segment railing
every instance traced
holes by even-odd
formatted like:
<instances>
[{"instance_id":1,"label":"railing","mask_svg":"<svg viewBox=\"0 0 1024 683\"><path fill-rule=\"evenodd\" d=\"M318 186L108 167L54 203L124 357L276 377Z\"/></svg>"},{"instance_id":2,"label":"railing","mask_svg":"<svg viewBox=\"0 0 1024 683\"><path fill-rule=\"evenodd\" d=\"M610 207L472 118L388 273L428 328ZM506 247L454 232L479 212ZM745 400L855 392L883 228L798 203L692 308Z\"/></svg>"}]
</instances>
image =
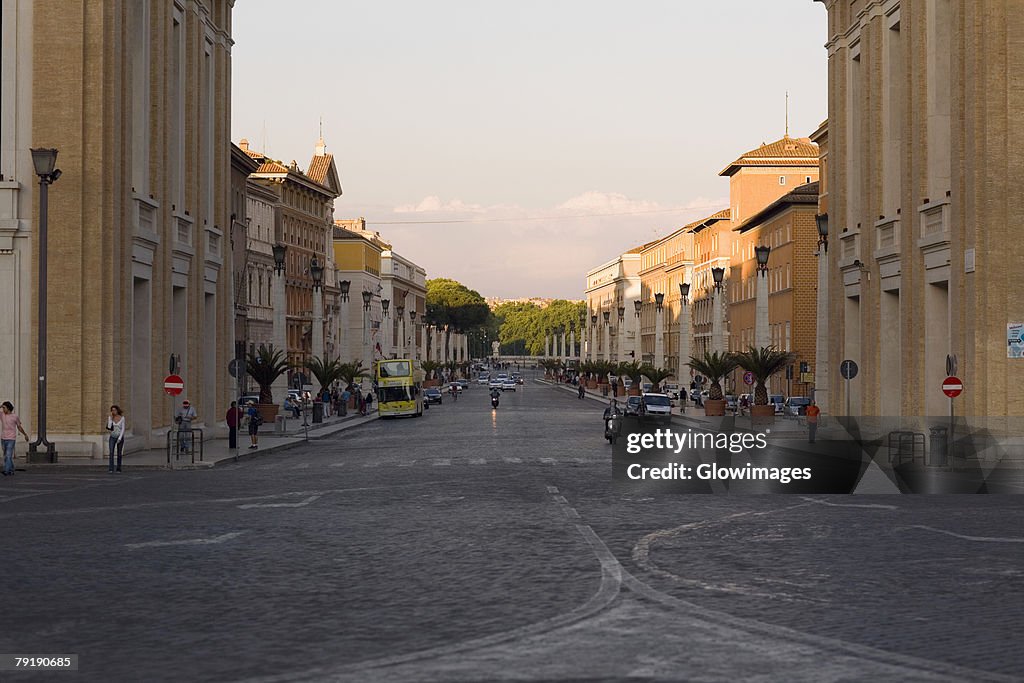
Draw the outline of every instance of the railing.
<instances>
[{"instance_id":1,"label":"railing","mask_svg":"<svg viewBox=\"0 0 1024 683\"><path fill-rule=\"evenodd\" d=\"M890 453L890 462L899 467L903 462L906 455L912 465L919 456L923 466L925 459L925 436L922 432L902 431L891 431L888 436L888 445Z\"/></svg>"},{"instance_id":2,"label":"railing","mask_svg":"<svg viewBox=\"0 0 1024 683\"><path fill-rule=\"evenodd\" d=\"M204 448L204 437L202 428L193 428L186 430L172 429L167 432L166 444L167 464L171 465L171 456L173 451L176 463L180 458L182 454L191 454L191 461L194 465L198 443L199 461L203 462Z\"/></svg>"}]
</instances>

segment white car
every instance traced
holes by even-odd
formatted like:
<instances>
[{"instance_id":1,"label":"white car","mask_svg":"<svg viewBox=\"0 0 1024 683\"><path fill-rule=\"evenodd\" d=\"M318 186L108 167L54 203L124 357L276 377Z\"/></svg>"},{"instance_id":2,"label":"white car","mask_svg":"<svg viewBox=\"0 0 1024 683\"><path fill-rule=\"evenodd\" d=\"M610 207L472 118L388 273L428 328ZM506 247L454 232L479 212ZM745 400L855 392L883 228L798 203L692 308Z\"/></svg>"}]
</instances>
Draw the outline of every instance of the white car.
<instances>
[{"instance_id":1,"label":"white car","mask_svg":"<svg viewBox=\"0 0 1024 683\"><path fill-rule=\"evenodd\" d=\"M490 379L488 383L488 388L495 388L502 389L504 385L504 379L497 377Z\"/></svg>"},{"instance_id":2,"label":"white car","mask_svg":"<svg viewBox=\"0 0 1024 683\"><path fill-rule=\"evenodd\" d=\"M483 373L478 376L477 383L481 385L486 385L489 383L490 375L487 373Z\"/></svg>"},{"instance_id":3,"label":"white car","mask_svg":"<svg viewBox=\"0 0 1024 683\"><path fill-rule=\"evenodd\" d=\"M672 405L670 397L667 394L653 393L642 394L642 399L640 407L640 413L641 417L659 418L666 420L671 419L671 409Z\"/></svg>"},{"instance_id":4,"label":"white car","mask_svg":"<svg viewBox=\"0 0 1024 683\"><path fill-rule=\"evenodd\" d=\"M502 386L502 390L516 391L516 382L511 378L504 378Z\"/></svg>"}]
</instances>

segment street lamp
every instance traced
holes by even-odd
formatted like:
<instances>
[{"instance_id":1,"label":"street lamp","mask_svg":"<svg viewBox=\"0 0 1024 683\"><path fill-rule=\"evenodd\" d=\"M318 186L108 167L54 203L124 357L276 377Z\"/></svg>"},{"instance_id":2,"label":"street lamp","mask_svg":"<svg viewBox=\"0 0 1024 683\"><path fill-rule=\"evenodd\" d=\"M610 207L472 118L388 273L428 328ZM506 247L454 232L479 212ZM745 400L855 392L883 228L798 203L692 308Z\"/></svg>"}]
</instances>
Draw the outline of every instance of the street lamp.
<instances>
[{"instance_id":1,"label":"street lamp","mask_svg":"<svg viewBox=\"0 0 1024 683\"><path fill-rule=\"evenodd\" d=\"M818 244L827 252L829 228L828 221L828 213L816 214L816 222L819 238Z\"/></svg>"},{"instance_id":2,"label":"street lamp","mask_svg":"<svg viewBox=\"0 0 1024 683\"><path fill-rule=\"evenodd\" d=\"M663 306L665 295L664 293L659 292L655 294L655 298L656 308L659 313L663 310Z\"/></svg>"},{"instance_id":3,"label":"street lamp","mask_svg":"<svg viewBox=\"0 0 1024 683\"><path fill-rule=\"evenodd\" d=\"M284 269L286 260L287 246L281 243L276 243L272 248L275 270L276 274L281 274Z\"/></svg>"},{"instance_id":4,"label":"street lamp","mask_svg":"<svg viewBox=\"0 0 1024 683\"><path fill-rule=\"evenodd\" d=\"M364 311L368 311L370 307L370 303L372 298L372 293L367 290L363 290L361 295L363 301Z\"/></svg>"},{"instance_id":5,"label":"street lamp","mask_svg":"<svg viewBox=\"0 0 1024 683\"><path fill-rule=\"evenodd\" d=\"M608 326L610 319L610 311L604 311L602 315L603 316L604 324Z\"/></svg>"},{"instance_id":6,"label":"street lamp","mask_svg":"<svg viewBox=\"0 0 1024 683\"><path fill-rule=\"evenodd\" d=\"M405 307L401 305L396 305L396 315L399 320L404 319Z\"/></svg>"},{"instance_id":7,"label":"street lamp","mask_svg":"<svg viewBox=\"0 0 1024 683\"><path fill-rule=\"evenodd\" d=\"M643 303L640 299L633 301L635 310L635 317L640 318L641 314Z\"/></svg>"},{"instance_id":8,"label":"street lamp","mask_svg":"<svg viewBox=\"0 0 1024 683\"><path fill-rule=\"evenodd\" d=\"M756 259L758 272L765 275L767 272L767 265L769 257L771 251L771 247L767 245L759 245L754 248Z\"/></svg>"},{"instance_id":9,"label":"street lamp","mask_svg":"<svg viewBox=\"0 0 1024 683\"><path fill-rule=\"evenodd\" d=\"M58 455L54 444L46 439L46 433L47 309L47 287L48 283L47 262L48 198L48 187L61 176L61 171L55 167L58 150L54 148L30 149L36 174L39 178L39 226L38 317L37 360L38 365L37 414L37 439L29 444L28 461L56 463ZM46 456L39 455L39 449L45 446Z\"/></svg>"},{"instance_id":10,"label":"street lamp","mask_svg":"<svg viewBox=\"0 0 1024 683\"><path fill-rule=\"evenodd\" d=\"M617 310L619 323L621 325L624 319L625 311L625 306L619 306Z\"/></svg>"},{"instance_id":11,"label":"street lamp","mask_svg":"<svg viewBox=\"0 0 1024 683\"><path fill-rule=\"evenodd\" d=\"M351 282L347 280L344 280L339 283L341 302L349 302L349 294Z\"/></svg>"},{"instance_id":12,"label":"street lamp","mask_svg":"<svg viewBox=\"0 0 1024 683\"><path fill-rule=\"evenodd\" d=\"M390 299L381 299L382 317L388 317L388 312L390 303Z\"/></svg>"},{"instance_id":13,"label":"street lamp","mask_svg":"<svg viewBox=\"0 0 1024 683\"><path fill-rule=\"evenodd\" d=\"M322 287L324 268L315 255L309 262L309 270L313 283L312 310L312 326L311 335L312 355L322 360L324 356ZM316 413L313 420L316 421Z\"/></svg>"},{"instance_id":14,"label":"street lamp","mask_svg":"<svg viewBox=\"0 0 1024 683\"><path fill-rule=\"evenodd\" d=\"M681 297L684 304L688 304L688 297L690 289L690 283L683 282L679 284L679 288Z\"/></svg>"},{"instance_id":15,"label":"street lamp","mask_svg":"<svg viewBox=\"0 0 1024 683\"><path fill-rule=\"evenodd\" d=\"M313 281L313 290L320 290L323 281L324 267L315 256L311 260L309 266L310 274Z\"/></svg>"},{"instance_id":16,"label":"street lamp","mask_svg":"<svg viewBox=\"0 0 1024 683\"><path fill-rule=\"evenodd\" d=\"M723 267L712 267L712 273L714 284L716 291L720 291L723 283L725 270Z\"/></svg>"}]
</instances>

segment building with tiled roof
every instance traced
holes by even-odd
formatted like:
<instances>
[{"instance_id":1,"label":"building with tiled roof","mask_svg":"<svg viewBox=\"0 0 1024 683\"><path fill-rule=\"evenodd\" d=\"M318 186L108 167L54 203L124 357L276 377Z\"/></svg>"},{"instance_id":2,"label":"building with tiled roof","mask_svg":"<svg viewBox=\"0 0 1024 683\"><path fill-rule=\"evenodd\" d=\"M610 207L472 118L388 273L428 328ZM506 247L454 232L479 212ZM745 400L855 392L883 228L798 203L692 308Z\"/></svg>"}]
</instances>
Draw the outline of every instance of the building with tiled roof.
<instances>
[{"instance_id":1,"label":"building with tiled roof","mask_svg":"<svg viewBox=\"0 0 1024 683\"><path fill-rule=\"evenodd\" d=\"M289 366L300 369L314 355L337 356L340 345L336 331L339 306L334 264L333 239L334 200L343 194L333 156L328 154L322 138L317 141L309 169L305 173L293 159L288 165L251 149L247 140L240 140L239 148L261 164L251 176L252 180L275 193L280 205L280 220L274 240L287 246L285 274L287 346ZM324 349L313 349L313 283L309 266L314 257L323 265L323 303Z\"/></svg>"}]
</instances>

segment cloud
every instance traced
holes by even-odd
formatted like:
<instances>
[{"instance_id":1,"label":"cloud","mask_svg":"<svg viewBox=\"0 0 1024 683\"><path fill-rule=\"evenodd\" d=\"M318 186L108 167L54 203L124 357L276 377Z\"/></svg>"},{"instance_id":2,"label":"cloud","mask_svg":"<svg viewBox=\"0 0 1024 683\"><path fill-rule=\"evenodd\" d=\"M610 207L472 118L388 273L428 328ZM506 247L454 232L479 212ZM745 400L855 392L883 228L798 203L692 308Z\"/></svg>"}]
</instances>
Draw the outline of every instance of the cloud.
<instances>
[{"instance_id":1,"label":"cloud","mask_svg":"<svg viewBox=\"0 0 1024 683\"><path fill-rule=\"evenodd\" d=\"M674 206L613 192L589 191L547 207L528 209L513 205L484 206L459 199L445 199L435 196L425 197L417 203L391 207L350 207L346 213L367 216L368 226L392 243L396 252L426 268L429 277L451 277L486 296L542 296L583 299L587 271L614 258L623 251L666 235L687 223L728 206L728 199L696 198Z\"/></svg>"}]
</instances>

